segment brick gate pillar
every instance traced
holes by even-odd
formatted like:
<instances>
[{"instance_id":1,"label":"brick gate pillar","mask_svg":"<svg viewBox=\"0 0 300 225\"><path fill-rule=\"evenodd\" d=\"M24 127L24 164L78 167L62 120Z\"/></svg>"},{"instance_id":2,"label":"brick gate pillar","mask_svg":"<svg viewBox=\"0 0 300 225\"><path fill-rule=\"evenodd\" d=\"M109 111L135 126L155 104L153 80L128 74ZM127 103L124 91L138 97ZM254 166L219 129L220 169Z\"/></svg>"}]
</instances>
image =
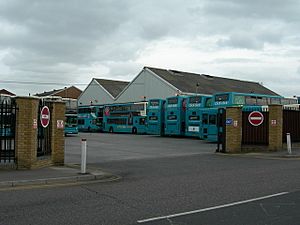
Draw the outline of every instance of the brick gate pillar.
<instances>
[{"instance_id":1,"label":"brick gate pillar","mask_svg":"<svg viewBox=\"0 0 300 225\"><path fill-rule=\"evenodd\" d=\"M35 122L38 122L37 114L39 102L39 98L29 97L15 97L18 108L16 118L16 133L15 144L17 165L18 169L26 168L31 169L32 165L36 160L37 156L37 129L34 125Z\"/></svg>"},{"instance_id":2,"label":"brick gate pillar","mask_svg":"<svg viewBox=\"0 0 300 225\"><path fill-rule=\"evenodd\" d=\"M231 119L232 123L226 125L226 145L225 143L226 149L224 150L228 153L234 153L241 152L242 134L242 111L241 107L230 107L226 108L226 119Z\"/></svg>"},{"instance_id":3,"label":"brick gate pillar","mask_svg":"<svg viewBox=\"0 0 300 225\"><path fill-rule=\"evenodd\" d=\"M271 151L277 151L282 149L282 142L283 122L283 112L282 105L269 105L269 141L268 150Z\"/></svg>"},{"instance_id":4,"label":"brick gate pillar","mask_svg":"<svg viewBox=\"0 0 300 225\"><path fill-rule=\"evenodd\" d=\"M58 165L63 165L64 163L64 147L65 143L64 136L64 129L65 128L60 125L64 126L65 116L65 102L57 101L52 101L51 104L52 111L51 114L51 125L50 123L51 129L51 135L52 133L51 140L52 140L51 147L52 151L51 158L53 164Z\"/></svg>"}]
</instances>

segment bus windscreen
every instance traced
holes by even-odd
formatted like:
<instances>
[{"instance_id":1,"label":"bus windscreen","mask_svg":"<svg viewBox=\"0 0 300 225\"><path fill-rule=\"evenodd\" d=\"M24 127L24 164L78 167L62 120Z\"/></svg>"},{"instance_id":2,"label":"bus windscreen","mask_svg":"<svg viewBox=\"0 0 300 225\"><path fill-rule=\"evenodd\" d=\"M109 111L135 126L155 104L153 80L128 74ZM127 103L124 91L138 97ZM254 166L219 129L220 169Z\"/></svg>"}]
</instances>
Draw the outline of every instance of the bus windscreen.
<instances>
[{"instance_id":1,"label":"bus windscreen","mask_svg":"<svg viewBox=\"0 0 300 225\"><path fill-rule=\"evenodd\" d=\"M195 97L190 97L189 99L189 103L201 103L201 96L193 96Z\"/></svg>"},{"instance_id":2,"label":"bus windscreen","mask_svg":"<svg viewBox=\"0 0 300 225\"><path fill-rule=\"evenodd\" d=\"M217 95L215 96L215 100L216 102L221 101L228 101L229 99L229 94L223 94L221 95Z\"/></svg>"},{"instance_id":3,"label":"bus windscreen","mask_svg":"<svg viewBox=\"0 0 300 225\"><path fill-rule=\"evenodd\" d=\"M159 106L159 100L150 100L149 105L152 106Z\"/></svg>"},{"instance_id":4,"label":"bus windscreen","mask_svg":"<svg viewBox=\"0 0 300 225\"><path fill-rule=\"evenodd\" d=\"M168 104L177 104L178 102L178 98L171 98L167 100Z\"/></svg>"}]
</instances>

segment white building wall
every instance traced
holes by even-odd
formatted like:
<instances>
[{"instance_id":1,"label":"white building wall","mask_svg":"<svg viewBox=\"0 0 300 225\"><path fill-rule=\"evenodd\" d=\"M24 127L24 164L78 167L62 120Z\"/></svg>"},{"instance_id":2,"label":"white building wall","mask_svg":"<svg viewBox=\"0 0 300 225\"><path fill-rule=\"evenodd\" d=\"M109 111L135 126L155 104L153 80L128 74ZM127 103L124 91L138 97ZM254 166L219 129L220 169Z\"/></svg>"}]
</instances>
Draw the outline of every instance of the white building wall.
<instances>
[{"instance_id":1,"label":"white building wall","mask_svg":"<svg viewBox=\"0 0 300 225\"><path fill-rule=\"evenodd\" d=\"M91 105L91 104L95 105L110 104L114 102L114 100L112 96L104 89L94 80L92 80L90 84L88 86L82 93L80 97L78 99L78 106L85 105Z\"/></svg>"},{"instance_id":2,"label":"white building wall","mask_svg":"<svg viewBox=\"0 0 300 225\"><path fill-rule=\"evenodd\" d=\"M175 96L176 92L176 88L173 88L164 81L157 76L145 69L143 69L140 73L130 84L123 92L119 95L115 101L116 103L131 102L141 101L144 100L144 96L146 96L146 100L148 100L154 98L160 98L164 99L170 96Z\"/></svg>"}]
</instances>

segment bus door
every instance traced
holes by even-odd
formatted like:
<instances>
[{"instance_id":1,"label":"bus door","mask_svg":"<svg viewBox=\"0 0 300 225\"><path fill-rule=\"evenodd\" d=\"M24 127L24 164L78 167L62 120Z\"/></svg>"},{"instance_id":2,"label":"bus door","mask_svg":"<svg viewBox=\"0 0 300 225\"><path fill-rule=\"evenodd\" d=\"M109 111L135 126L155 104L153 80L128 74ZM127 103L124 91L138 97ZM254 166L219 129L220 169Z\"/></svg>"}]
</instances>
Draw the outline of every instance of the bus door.
<instances>
[{"instance_id":1,"label":"bus door","mask_svg":"<svg viewBox=\"0 0 300 225\"><path fill-rule=\"evenodd\" d=\"M147 129L149 134L160 134L160 128L161 130L160 123L160 119L158 113L160 112L152 110L148 113Z\"/></svg>"},{"instance_id":2,"label":"bus door","mask_svg":"<svg viewBox=\"0 0 300 225\"><path fill-rule=\"evenodd\" d=\"M207 110L203 110L201 115L202 117L202 128L200 134L200 138L206 140L215 142L216 141L217 141L218 134L217 119L217 109L211 109Z\"/></svg>"},{"instance_id":3,"label":"bus door","mask_svg":"<svg viewBox=\"0 0 300 225\"><path fill-rule=\"evenodd\" d=\"M170 135L178 135L180 132L180 125L178 121L179 120L179 116L177 112L178 111L171 109L173 110L167 110L166 115L166 121L165 134ZM174 109L176 109L175 107Z\"/></svg>"}]
</instances>

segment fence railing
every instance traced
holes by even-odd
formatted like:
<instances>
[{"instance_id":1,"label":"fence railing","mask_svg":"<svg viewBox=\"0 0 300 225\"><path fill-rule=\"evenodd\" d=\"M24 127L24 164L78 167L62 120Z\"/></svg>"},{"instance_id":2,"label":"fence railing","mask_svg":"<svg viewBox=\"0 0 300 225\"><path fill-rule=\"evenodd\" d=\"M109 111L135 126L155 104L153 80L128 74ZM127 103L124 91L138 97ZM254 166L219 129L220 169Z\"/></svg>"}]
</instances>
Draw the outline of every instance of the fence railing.
<instances>
[{"instance_id":1,"label":"fence railing","mask_svg":"<svg viewBox=\"0 0 300 225\"><path fill-rule=\"evenodd\" d=\"M16 120L16 113L17 107L14 101L11 101L7 102L2 102L0 105L0 163L15 163L16 156L15 155L15 142Z\"/></svg>"}]
</instances>

